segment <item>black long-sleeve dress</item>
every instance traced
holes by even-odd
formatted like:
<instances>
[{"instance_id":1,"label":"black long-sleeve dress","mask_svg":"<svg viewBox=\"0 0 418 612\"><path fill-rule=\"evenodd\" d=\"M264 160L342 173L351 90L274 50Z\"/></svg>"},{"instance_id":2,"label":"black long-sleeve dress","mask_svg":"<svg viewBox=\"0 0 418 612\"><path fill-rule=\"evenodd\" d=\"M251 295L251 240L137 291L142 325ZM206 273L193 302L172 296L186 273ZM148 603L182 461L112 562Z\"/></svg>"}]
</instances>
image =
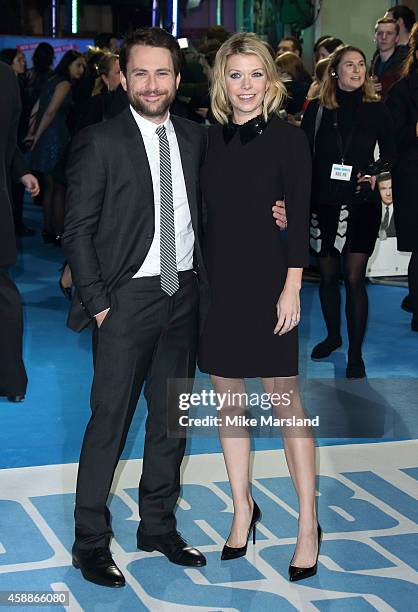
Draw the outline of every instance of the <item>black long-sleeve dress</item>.
<instances>
[{"instance_id":1,"label":"black long-sleeve dress","mask_svg":"<svg viewBox=\"0 0 418 612\"><path fill-rule=\"evenodd\" d=\"M397 240L397 246L400 251L418 251L418 138L416 128L418 121L418 70L414 70L408 77L401 80L392 87L386 103L393 116L395 124L398 149L398 159L393 172L393 185L394 211Z\"/></svg>"},{"instance_id":2,"label":"black long-sleeve dress","mask_svg":"<svg viewBox=\"0 0 418 612\"><path fill-rule=\"evenodd\" d=\"M265 126L260 116L240 127L230 124L224 128L218 124L210 128L207 158L201 173L202 190L207 212L206 262L211 290L211 305L201 339L199 353L199 366L202 371L228 378L295 376L298 372L298 333L297 328L282 336L273 333L277 321L276 304L285 284L288 267L305 267L309 261L308 234L311 175L311 161L306 137L301 130L273 116ZM280 232L272 215L272 207L277 199L285 197L288 222L288 232Z\"/></svg>"},{"instance_id":3,"label":"black long-sleeve dress","mask_svg":"<svg viewBox=\"0 0 418 612\"><path fill-rule=\"evenodd\" d=\"M352 137L345 155L345 164L353 166L350 182L334 180L330 178L333 163L341 164L341 154L334 125L334 111L325 107L315 141L315 153L313 157L312 208L310 231L310 243L313 253L320 256L336 255L348 251L369 254L373 252L379 229L381 217L381 206L378 190L363 189L356 194L358 172L367 173L370 165L374 160L375 146L379 144L379 158L381 167L386 162L388 169L392 166L396 157L395 137L392 117L382 102L362 102L363 92L361 88L350 93L337 89L337 119L344 149L351 131ZM315 122L318 110L318 101L312 101L307 108L302 123L302 127L308 137L312 151L314 147Z\"/></svg>"}]
</instances>

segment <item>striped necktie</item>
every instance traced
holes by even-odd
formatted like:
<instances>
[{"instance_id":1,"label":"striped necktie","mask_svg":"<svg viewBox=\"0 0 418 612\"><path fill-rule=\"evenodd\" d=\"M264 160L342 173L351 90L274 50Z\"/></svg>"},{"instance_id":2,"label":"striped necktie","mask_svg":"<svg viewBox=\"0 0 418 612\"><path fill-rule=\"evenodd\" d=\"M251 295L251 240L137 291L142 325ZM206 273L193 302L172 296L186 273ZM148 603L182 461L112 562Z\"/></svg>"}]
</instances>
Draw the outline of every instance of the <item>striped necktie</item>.
<instances>
[{"instance_id":1,"label":"striped necktie","mask_svg":"<svg viewBox=\"0 0 418 612\"><path fill-rule=\"evenodd\" d=\"M179 282L177 269L175 235L173 197L171 167L170 150L165 127L162 125L157 128L156 132L159 138L160 170L160 269L161 287L164 292L171 296L179 289Z\"/></svg>"}]
</instances>

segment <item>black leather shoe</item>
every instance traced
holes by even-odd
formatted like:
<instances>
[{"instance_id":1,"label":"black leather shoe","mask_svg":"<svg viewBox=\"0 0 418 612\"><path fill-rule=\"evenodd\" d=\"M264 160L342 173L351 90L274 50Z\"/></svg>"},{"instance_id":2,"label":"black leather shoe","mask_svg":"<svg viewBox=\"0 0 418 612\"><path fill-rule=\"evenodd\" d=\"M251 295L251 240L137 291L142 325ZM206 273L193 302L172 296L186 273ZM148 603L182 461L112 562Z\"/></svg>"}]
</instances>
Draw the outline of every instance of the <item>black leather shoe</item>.
<instances>
[{"instance_id":1,"label":"black leather shoe","mask_svg":"<svg viewBox=\"0 0 418 612\"><path fill-rule=\"evenodd\" d=\"M317 528L318 536L318 548L317 553L316 560L314 565L308 568L297 567L290 564L289 567L289 580L293 582L305 579L315 575L317 572L317 565L320 549L322 538L322 530L319 523Z\"/></svg>"},{"instance_id":2,"label":"black leather shoe","mask_svg":"<svg viewBox=\"0 0 418 612\"><path fill-rule=\"evenodd\" d=\"M254 504L253 511L251 521L248 529L247 538L246 544L242 547L231 547L226 544L224 545L221 556L221 560L230 560L235 559L241 557L245 555L247 551L248 541L251 531L253 532L253 546L256 542L256 524L261 518L261 512L258 506L254 500Z\"/></svg>"},{"instance_id":3,"label":"black leather shoe","mask_svg":"<svg viewBox=\"0 0 418 612\"><path fill-rule=\"evenodd\" d=\"M125 579L122 573L116 565L113 559L110 551L108 547L89 549L91 550L83 550L79 549L74 545L72 551L72 564L76 569L80 569L82 574L85 579L99 585L114 588L124 587L125 583Z\"/></svg>"},{"instance_id":4,"label":"black leather shoe","mask_svg":"<svg viewBox=\"0 0 418 612\"><path fill-rule=\"evenodd\" d=\"M165 555L171 562L182 566L201 567L206 565L206 559L200 551L189 545L180 535L177 531L173 531L166 534L154 536L144 534L138 531L137 540L137 545L138 549L148 552L158 551Z\"/></svg>"},{"instance_id":5,"label":"black leather shoe","mask_svg":"<svg viewBox=\"0 0 418 612\"><path fill-rule=\"evenodd\" d=\"M350 379L356 379L365 378L366 376L365 364L362 358L354 360L348 360L346 371L346 377Z\"/></svg>"},{"instance_id":6,"label":"black leather shoe","mask_svg":"<svg viewBox=\"0 0 418 612\"><path fill-rule=\"evenodd\" d=\"M327 338L323 341L317 344L313 349L311 355L311 359L316 360L322 359L327 357L335 350L342 346L342 339L343 338L339 337L335 339Z\"/></svg>"},{"instance_id":7,"label":"black leather shoe","mask_svg":"<svg viewBox=\"0 0 418 612\"><path fill-rule=\"evenodd\" d=\"M25 395L21 395L17 394L19 395L13 395L7 396L8 401L14 403L19 403L24 401L25 397Z\"/></svg>"}]
</instances>

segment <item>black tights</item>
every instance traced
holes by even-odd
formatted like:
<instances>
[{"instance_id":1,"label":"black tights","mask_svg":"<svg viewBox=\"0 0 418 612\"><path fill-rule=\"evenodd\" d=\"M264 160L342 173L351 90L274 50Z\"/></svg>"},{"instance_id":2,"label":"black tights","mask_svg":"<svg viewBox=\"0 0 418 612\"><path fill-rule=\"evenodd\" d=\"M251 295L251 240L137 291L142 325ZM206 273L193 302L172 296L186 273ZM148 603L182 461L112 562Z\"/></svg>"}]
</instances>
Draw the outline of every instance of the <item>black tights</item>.
<instances>
[{"instance_id":1,"label":"black tights","mask_svg":"<svg viewBox=\"0 0 418 612\"><path fill-rule=\"evenodd\" d=\"M414 251L416 252L412 252L410 261L408 267L408 280L410 301L414 317L418 319L418 251Z\"/></svg>"},{"instance_id":2,"label":"black tights","mask_svg":"<svg viewBox=\"0 0 418 612\"><path fill-rule=\"evenodd\" d=\"M361 358L361 350L367 322L368 310L368 298L365 283L365 277L368 255L363 253L354 253L348 252L345 257L344 276L346 291L346 313L349 344L348 356L352 359ZM341 301L339 284L340 264L340 256L328 256L318 258L320 274L320 287L319 291L322 310L328 333L328 338L333 341L340 337L341 313Z\"/></svg>"}]
</instances>

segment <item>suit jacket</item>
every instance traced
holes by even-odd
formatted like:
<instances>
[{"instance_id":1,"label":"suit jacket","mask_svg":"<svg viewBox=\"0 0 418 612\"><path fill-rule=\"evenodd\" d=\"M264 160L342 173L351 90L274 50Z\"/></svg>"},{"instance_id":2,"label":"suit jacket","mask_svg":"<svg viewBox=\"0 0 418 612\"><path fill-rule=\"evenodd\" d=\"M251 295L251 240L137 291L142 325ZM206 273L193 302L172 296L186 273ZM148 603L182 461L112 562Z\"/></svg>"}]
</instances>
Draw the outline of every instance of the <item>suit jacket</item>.
<instances>
[{"instance_id":1,"label":"suit jacket","mask_svg":"<svg viewBox=\"0 0 418 612\"><path fill-rule=\"evenodd\" d=\"M418 174L418 140L416 132L416 125L418 121L418 74L414 71L407 77L402 79L394 85L390 92L386 103L393 117L395 125L398 153L397 170L410 174Z\"/></svg>"},{"instance_id":2,"label":"suit jacket","mask_svg":"<svg viewBox=\"0 0 418 612\"><path fill-rule=\"evenodd\" d=\"M392 237L396 237L395 217L394 216L394 208L392 205L392 209L390 213L390 218L388 227L386 229L386 235L388 238ZM380 229L384 229L383 227L383 223L385 208L384 210L382 205L382 217L381 222Z\"/></svg>"},{"instance_id":3,"label":"suit jacket","mask_svg":"<svg viewBox=\"0 0 418 612\"><path fill-rule=\"evenodd\" d=\"M111 306L112 290L131 279L141 266L150 248L154 234L154 197L151 173L145 148L141 134L129 107L113 119L87 128L79 133L74 141L67 170L68 183L64 238L63 244L71 269L76 292L67 323L74 331L81 331L98 313ZM194 256L194 266L199 278L201 308L200 312L201 324L205 318L208 305L208 288L201 250L202 222L199 180L199 170L205 156L207 143L205 129L187 120L171 116L178 141L195 239Z\"/></svg>"},{"instance_id":4,"label":"suit jacket","mask_svg":"<svg viewBox=\"0 0 418 612\"><path fill-rule=\"evenodd\" d=\"M16 260L16 244L10 194L10 180L17 180L29 171L17 146L17 137L21 107L19 88L17 79L11 68L0 61L0 267L8 267L14 264Z\"/></svg>"}]
</instances>

